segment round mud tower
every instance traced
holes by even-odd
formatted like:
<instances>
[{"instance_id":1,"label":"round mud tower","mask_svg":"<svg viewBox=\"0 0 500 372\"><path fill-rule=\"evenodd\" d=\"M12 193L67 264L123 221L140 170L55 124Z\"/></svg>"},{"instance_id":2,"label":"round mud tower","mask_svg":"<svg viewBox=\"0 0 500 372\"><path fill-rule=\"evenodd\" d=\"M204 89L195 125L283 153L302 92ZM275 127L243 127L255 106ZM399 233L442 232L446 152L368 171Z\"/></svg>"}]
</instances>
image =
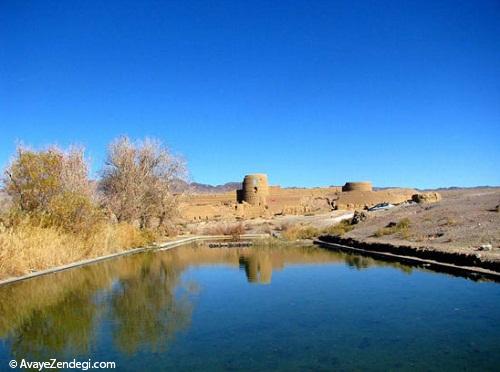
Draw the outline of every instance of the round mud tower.
<instances>
[{"instance_id":1,"label":"round mud tower","mask_svg":"<svg viewBox=\"0 0 500 372\"><path fill-rule=\"evenodd\" d=\"M243 182L242 195L242 200L252 205L266 205L267 201L267 197L269 193L269 189L268 182L266 174L253 174L245 176Z\"/></svg>"},{"instance_id":2,"label":"round mud tower","mask_svg":"<svg viewBox=\"0 0 500 372\"><path fill-rule=\"evenodd\" d=\"M355 191L371 191L373 190L371 181L362 181L360 182L346 182L346 184L342 187L342 191L344 192Z\"/></svg>"}]
</instances>

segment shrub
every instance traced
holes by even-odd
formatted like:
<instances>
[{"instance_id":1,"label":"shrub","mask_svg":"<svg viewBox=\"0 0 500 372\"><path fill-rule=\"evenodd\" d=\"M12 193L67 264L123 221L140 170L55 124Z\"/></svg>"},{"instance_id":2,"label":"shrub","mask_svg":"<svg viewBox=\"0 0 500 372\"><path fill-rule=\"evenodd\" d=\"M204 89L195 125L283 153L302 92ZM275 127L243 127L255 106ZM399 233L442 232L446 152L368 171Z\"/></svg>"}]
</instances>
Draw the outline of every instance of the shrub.
<instances>
[{"instance_id":1,"label":"shrub","mask_svg":"<svg viewBox=\"0 0 500 372\"><path fill-rule=\"evenodd\" d=\"M343 220L338 223L338 224L328 227L322 231L326 234L338 236L340 236L354 229L354 228L353 224L352 226L349 220Z\"/></svg>"},{"instance_id":2,"label":"shrub","mask_svg":"<svg viewBox=\"0 0 500 372\"><path fill-rule=\"evenodd\" d=\"M457 225L457 221L454 219L450 217L444 217L440 223L441 226L453 226Z\"/></svg>"},{"instance_id":3,"label":"shrub","mask_svg":"<svg viewBox=\"0 0 500 372\"><path fill-rule=\"evenodd\" d=\"M235 224L231 224L219 223L215 225L209 227L205 230L205 234L212 235L224 235L231 236L235 238L239 238L243 234L245 233L246 229L242 222Z\"/></svg>"},{"instance_id":4,"label":"shrub","mask_svg":"<svg viewBox=\"0 0 500 372\"><path fill-rule=\"evenodd\" d=\"M408 218L404 218L399 221L400 222L394 223L390 223L385 227L377 230L374 234L374 236L379 237L381 237L387 235L392 235L398 233L405 239L409 237L409 233L410 221Z\"/></svg>"},{"instance_id":5,"label":"shrub","mask_svg":"<svg viewBox=\"0 0 500 372\"><path fill-rule=\"evenodd\" d=\"M313 239L323 234L328 235L334 235L339 236L344 234L354 229L349 220L341 220L338 224L321 229L310 225L306 226L296 225L286 226L288 225L283 226L282 231L282 237L287 240L309 239Z\"/></svg>"},{"instance_id":6,"label":"shrub","mask_svg":"<svg viewBox=\"0 0 500 372\"><path fill-rule=\"evenodd\" d=\"M104 218L102 211L87 197L84 195L72 192L64 192L52 199L48 207L48 216L49 225L55 226L59 226L66 230L74 233L91 234L95 232L96 226L102 222Z\"/></svg>"},{"instance_id":7,"label":"shrub","mask_svg":"<svg viewBox=\"0 0 500 372\"><path fill-rule=\"evenodd\" d=\"M281 235L284 239L289 240L312 239L320 235L320 230L312 226L290 225L292 226L284 226L284 229Z\"/></svg>"},{"instance_id":8,"label":"shrub","mask_svg":"<svg viewBox=\"0 0 500 372\"><path fill-rule=\"evenodd\" d=\"M25 212L46 211L50 200L61 191L63 187L61 178L63 154L56 149L50 149L46 151L36 152L20 147L17 150L17 155L5 172L6 177L3 180L7 194L11 197L13 203L21 210Z\"/></svg>"},{"instance_id":9,"label":"shrub","mask_svg":"<svg viewBox=\"0 0 500 372\"><path fill-rule=\"evenodd\" d=\"M31 222L42 227L47 226L60 227L67 231L78 232L88 232L92 230L94 225L100 221L101 216L93 197L93 191L88 178L88 168L83 149L73 147L66 151L53 147L46 150L36 151L18 147L16 155L6 171L3 180L7 194L11 197L12 209L9 215L17 220L27 216Z\"/></svg>"}]
</instances>

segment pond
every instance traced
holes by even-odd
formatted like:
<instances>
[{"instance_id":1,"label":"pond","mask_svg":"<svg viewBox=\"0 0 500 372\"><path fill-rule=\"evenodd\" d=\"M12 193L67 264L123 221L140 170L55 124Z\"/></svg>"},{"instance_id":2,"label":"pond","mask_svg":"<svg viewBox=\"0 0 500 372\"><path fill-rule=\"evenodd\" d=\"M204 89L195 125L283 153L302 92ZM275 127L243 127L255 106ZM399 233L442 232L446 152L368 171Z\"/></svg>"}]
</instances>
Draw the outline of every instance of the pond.
<instances>
[{"instance_id":1,"label":"pond","mask_svg":"<svg viewBox=\"0 0 500 372\"><path fill-rule=\"evenodd\" d=\"M115 361L118 370L173 370L180 371L203 370L297 370L497 370L500 365L500 285L494 282L478 281L356 255L330 251L312 245L256 246L248 248L211 248L202 244L192 244L167 251L133 255L0 287L0 370L8 370L8 360L45 361L55 357L60 361Z\"/></svg>"}]
</instances>

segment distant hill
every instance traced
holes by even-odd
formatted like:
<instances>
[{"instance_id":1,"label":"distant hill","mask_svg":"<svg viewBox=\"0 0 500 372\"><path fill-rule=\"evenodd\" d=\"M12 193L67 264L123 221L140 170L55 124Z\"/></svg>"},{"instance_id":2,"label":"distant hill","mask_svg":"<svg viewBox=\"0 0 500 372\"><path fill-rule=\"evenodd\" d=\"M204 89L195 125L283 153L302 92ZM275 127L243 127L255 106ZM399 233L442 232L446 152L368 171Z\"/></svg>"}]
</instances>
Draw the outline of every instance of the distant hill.
<instances>
[{"instance_id":1,"label":"distant hill","mask_svg":"<svg viewBox=\"0 0 500 372\"><path fill-rule=\"evenodd\" d=\"M445 191L450 190L448 191L454 190L458 190L477 189L487 189L485 190L499 188L500 186L480 185L479 186L465 187L456 186L446 187L442 187L434 189L429 189L432 190L438 190Z\"/></svg>"},{"instance_id":2,"label":"distant hill","mask_svg":"<svg viewBox=\"0 0 500 372\"><path fill-rule=\"evenodd\" d=\"M179 179L174 187L174 192L182 192L189 191L195 193L222 193L227 192L234 191L242 188L242 182L230 182L220 185L215 185L217 186L212 185L199 183L195 182L190 183L180 180Z\"/></svg>"},{"instance_id":3,"label":"distant hill","mask_svg":"<svg viewBox=\"0 0 500 372\"><path fill-rule=\"evenodd\" d=\"M242 188L242 182L230 182L220 185L215 185L217 186L193 182L195 183L190 183L190 187L194 192L205 193L217 193L233 191L237 190Z\"/></svg>"}]
</instances>

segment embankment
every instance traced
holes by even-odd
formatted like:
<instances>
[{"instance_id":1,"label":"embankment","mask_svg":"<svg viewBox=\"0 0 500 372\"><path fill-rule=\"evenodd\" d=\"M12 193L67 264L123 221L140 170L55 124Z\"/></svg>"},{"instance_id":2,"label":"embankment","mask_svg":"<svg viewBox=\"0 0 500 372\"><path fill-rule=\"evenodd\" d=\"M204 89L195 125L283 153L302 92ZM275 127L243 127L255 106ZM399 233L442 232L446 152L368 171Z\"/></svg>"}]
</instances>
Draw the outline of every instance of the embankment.
<instances>
[{"instance_id":1,"label":"embankment","mask_svg":"<svg viewBox=\"0 0 500 372\"><path fill-rule=\"evenodd\" d=\"M481 257L480 253L474 253L476 254L441 251L425 246L420 247L383 243L368 242L351 238L344 238L337 236L326 235L318 238L315 243L323 246L329 248L368 254L373 255L383 256L388 259L410 261L428 266L444 266L461 270L467 270L495 276L500 280L500 261L496 260L488 260Z\"/></svg>"},{"instance_id":2,"label":"embankment","mask_svg":"<svg viewBox=\"0 0 500 372\"><path fill-rule=\"evenodd\" d=\"M121 252L110 254L83 260L68 263L68 264L57 266L53 266L45 270L35 271L25 275L13 276L0 280L0 286L26 280L36 277L51 274L58 272L80 267L123 256L131 255L141 253L148 251L160 251L170 249L198 241L215 240L222 240L231 239L231 236L223 235L207 235L203 236L196 236L182 237L166 242L138 248L126 250ZM270 236L267 234L243 234L238 238L253 239L262 239Z\"/></svg>"}]
</instances>

